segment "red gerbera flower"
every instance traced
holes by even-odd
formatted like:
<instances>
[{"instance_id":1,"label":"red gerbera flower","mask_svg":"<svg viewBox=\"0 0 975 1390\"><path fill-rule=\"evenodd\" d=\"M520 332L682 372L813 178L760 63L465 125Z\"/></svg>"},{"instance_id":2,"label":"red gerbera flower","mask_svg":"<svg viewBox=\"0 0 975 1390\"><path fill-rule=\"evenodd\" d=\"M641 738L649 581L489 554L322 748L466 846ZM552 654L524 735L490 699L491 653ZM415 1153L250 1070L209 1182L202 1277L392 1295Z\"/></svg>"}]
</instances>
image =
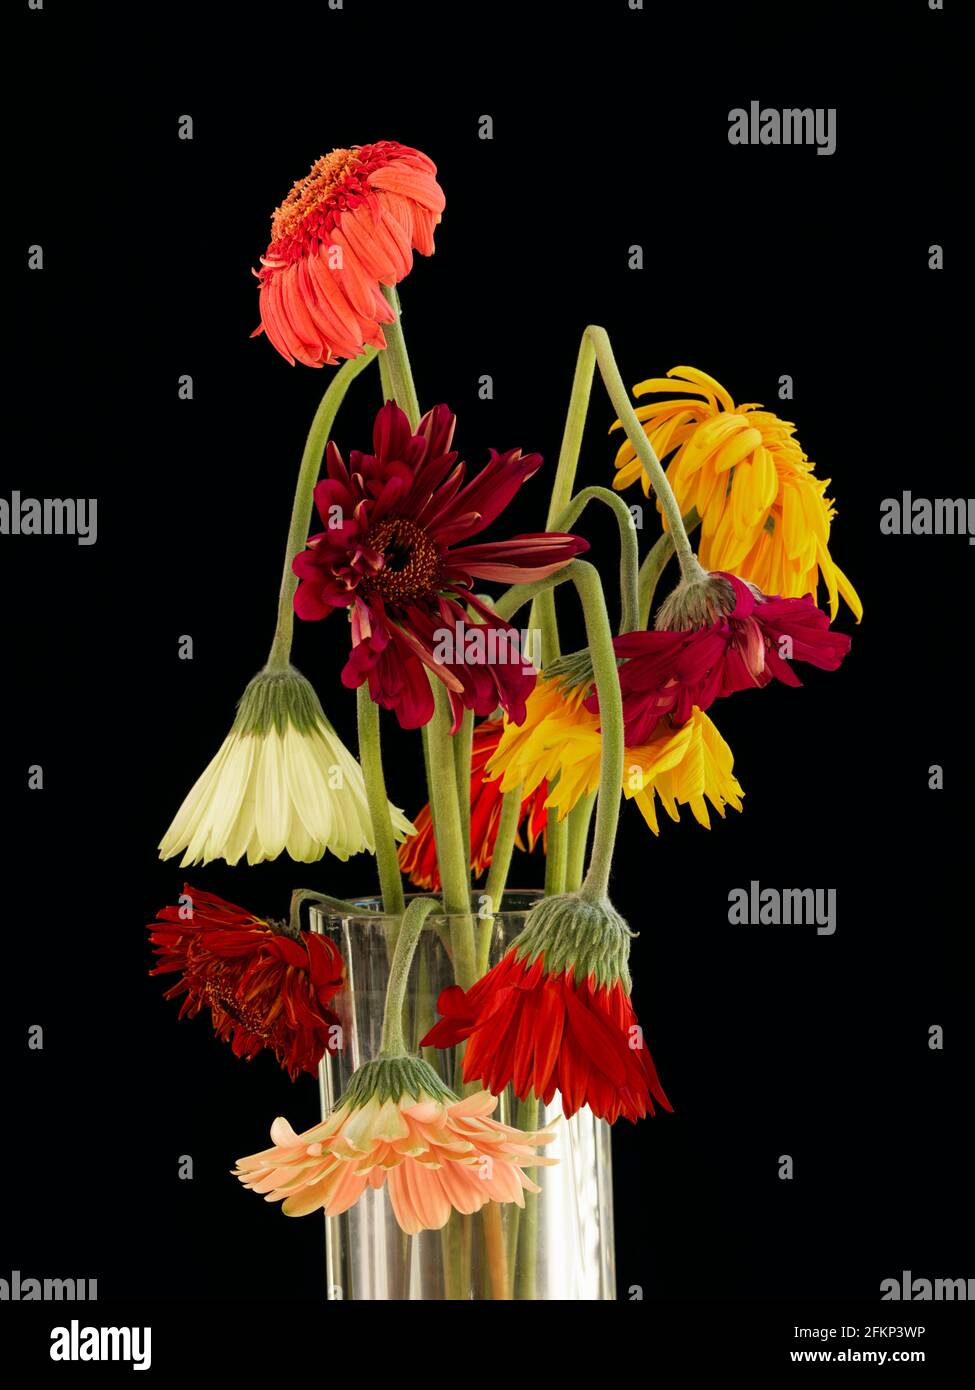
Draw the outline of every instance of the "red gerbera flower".
<instances>
[{"instance_id":1,"label":"red gerbera flower","mask_svg":"<svg viewBox=\"0 0 975 1390\"><path fill-rule=\"evenodd\" d=\"M510 1084L519 1099L533 1093L548 1104L558 1089L566 1118L585 1105L612 1124L621 1115L632 1121L654 1112L654 1098L665 1110L671 1110L632 1006L624 943L630 932L614 911L583 903L576 894L546 899L534 909L524 932L500 962L466 992L455 986L441 992L437 1005L442 1018L422 1040L421 1046L449 1047L467 1041L462 1068L465 1082L479 1080L496 1095Z\"/></svg>"},{"instance_id":2,"label":"red gerbera flower","mask_svg":"<svg viewBox=\"0 0 975 1390\"><path fill-rule=\"evenodd\" d=\"M457 546L488 527L542 462L538 454L494 453L480 473L464 487L466 467L450 448L456 419L444 404L426 413L413 436L406 415L391 401L375 417L373 455L352 451L348 468L332 441L326 450L326 476L315 488L315 503L326 530L312 538L292 566L301 580L293 603L300 618L322 619L337 608L349 610L353 649L341 676L345 685L356 688L368 679L372 700L395 711L403 728L420 727L432 717L434 704L425 666L449 689L456 731L465 707L487 716L500 705L514 723L522 723L535 676L518 633L470 590L474 578L512 582L543 578L556 572L589 547L582 538L558 533L531 533L500 541ZM468 622L468 606L484 621Z\"/></svg>"},{"instance_id":3,"label":"red gerbera flower","mask_svg":"<svg viewBox=\"0 0 975 1390\"><path fill-rule=\"evenodd\" d=\"M474 728L472 742L471 773L471 869L475 877L481 875L492 863L503 799L500 780L486 781L484 775L486 764L496 751L504 728L503 719L485 720ZM413 820L417 832L399 846L399 862L402 870L418 888L438 892L441 886L430 807L427 803ZM519 815L519 830L524 826L525 840L519 835L515 842L519 849L533 850L547 823L546 799L548 794L548 782L543 780L535 790L523 800Z\"/></svg>"},{"instance_id":4,"label":"red gerbera flower","mask_svg":"<svg viewBox=\"0 0 975 1390\"><path fill-rule=\"evenodd\" d=\"M344 966L338 949L327 936L301 930L294 936L286 923L260 919L233 904L185 885L180 905L164 908L149 929L159 963L149 974L180 972L180 978L163 996L169 1000L185 993L179 1016L194 1016L208 1006L217 1038L230 1042L235 1055L250 1060L263 1048L269 1048L294 1080L301 1069L314 1074L325 1051L336 1051L339 1034L332 1031L339 1020L327 1005L344 983Z\"/></svg>"},{"instance_id":5,"label":"red gerbera flower","mask_svg":"<svg viewBox=\"0 0 975 1390\"><path fill-rule=\"evenodd\" d=\"M828 616L817 608L811 596L800 598L769 597L731 573L715 572L706 580L718 608L713 620L693 630L658 630L629 633L614 639L616 654L625 660L619 672L626 724L626 741L631 747L648 743L659 720L669 715L673 726L682 726L690 718L693 707L706 710L714 700L748 688L763 687L775 678L790 686L802 685L789 661L802 660L825 670L836 670L851 647L850 637L830 630ZM584 702L591 711L599 709L595 692Z\"/></svg>"},{"instance_id":6,"label":"red gerbera flower","mask_svg":"<svg viewBox=\"0 0 975 1390\"><path fill-rule=\"evenodd\" d=\"M316 161L308 175L297 182L273 216L271 240L259 270L261 323L252 336L265 332L278 352L294 365L295 360L315 367L360 355L365 345L386 347L381 324L393 322L394 314L379 285L394 286L411 271L413 248L428 256L434 252L433 232L446 202L435 177L436 167L423 153L390 140L348 149L338 149Z\"/></svg>"}]
</instances>

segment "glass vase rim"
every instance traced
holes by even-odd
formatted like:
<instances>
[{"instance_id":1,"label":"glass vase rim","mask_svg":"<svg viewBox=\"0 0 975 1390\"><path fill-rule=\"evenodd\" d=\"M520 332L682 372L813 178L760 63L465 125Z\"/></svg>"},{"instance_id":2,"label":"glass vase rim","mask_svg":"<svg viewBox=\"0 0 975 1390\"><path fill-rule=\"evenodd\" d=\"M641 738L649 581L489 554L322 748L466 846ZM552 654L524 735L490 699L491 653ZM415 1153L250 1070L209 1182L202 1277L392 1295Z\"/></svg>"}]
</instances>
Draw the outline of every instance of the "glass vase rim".
<instances>
[{"instance_id":1,"label":"glass vase rim","mask_svg":"<svg viewBox=\"0 0 975 1390\"><path fill-rule=\"evenodd\" d=\"M431 912L424 925L428 927L435 922L442 925L456 919L472 916L476 918L493 917L509 918L527 914L535 904L546 896L543 888L509 888L503 892L499 911L482 914L482 900L487 895L481 890L471 890L471 913ZM309 903L310 917L320 916L324 922L366 922L370 924L397 923L401 916L369 908L367 904L381 902L381 897L377 892L348 900L351 906L360 910L345 912L313 902ZM417 891L405 895L406 904L418 899L438 896L432 892ZM527 900L524 906L506 906L506 899Z\"/></svg>"}]
</instances>

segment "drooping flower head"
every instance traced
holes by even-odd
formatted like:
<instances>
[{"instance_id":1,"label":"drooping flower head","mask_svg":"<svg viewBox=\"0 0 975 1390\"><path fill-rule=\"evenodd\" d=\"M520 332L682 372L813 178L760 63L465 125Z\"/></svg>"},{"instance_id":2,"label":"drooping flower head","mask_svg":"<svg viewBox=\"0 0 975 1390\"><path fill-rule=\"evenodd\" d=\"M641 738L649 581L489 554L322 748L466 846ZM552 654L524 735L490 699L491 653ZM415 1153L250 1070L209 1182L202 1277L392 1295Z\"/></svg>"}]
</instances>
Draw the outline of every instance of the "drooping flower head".
<instances>
[{"instance_id":1,"label":"drooping flower head","mask_svg":"<svg viewBox=\"0 0 975 1390\"><path fill-rule=\"evenodd\" d=\"M829 482L815 477L812 464L794 437L795 426L754 404L737 405L722 385L703 372L684 366L672 368L665 378L648 379L634 387L634 395L682 391L682 397L639 407L636 412L659 459L673 456L665 471L683 515L695 507L701 518L700 562L709 570L732 571L767 592L793 598L816 594L821 577L829 593L831 618L835 619L841 595L859 621L863 609L855 589L829 555L829 535L835 507L824 495ZM617 453L614 487L620 491L639 479L647 496L652 485L631 443L627 439Z\"/></svg>"},{"instance_id":2,"label":"drooping flower head","mask_svg":"<svg viewBox=\"0 0 975 1390\"><path fill-rule=\"evenodd\" d=\"M490 1201L524 1203L524 1193L541 1191L523 1170L556 1162L534 1152L555 1137L552 1129L526 1133L490 1118L498 1102L484 1091L460 1099L445 1087L430 1066L416 1058L378 1059L360 1066L329 1119L298 1135L283 1117L271 1126L272 1149L239 1160L234 1173L245 1186L273 1201L282 1201L285 1215L302 1216L321 1209L335 1217L355 1204L366 1190L386 1187L397 1222L407 1235L444 1227L453 1211L471 1215Z\"/></svg>"},{"instance_id":3,"label":"drooping flower head","mask_svg":"<svg viewBox=\"0 0 975 1390\"><path fill-rule=\"evenodd\" d=\"M661 608L657 619L658 631L624 633L613 641L617 655L625 659L619 673L628 745L644 744L653 737L659 721L668 716L671 728L680 728L690 717L693 709L707 710L716 699L747 689L764 687L774 679L794 687L802 686L790 663L797 659L827 670L836 670L852 645L848 635L830 631L828 616L816 607L812 598L771 598L733 574L717 572L689 585L681 585ZM594 692L585 702L591 711L599 709Z\"/></svg>"},{"instance_id":4,"label":"drooping flower head","mask_svg":"<svg viewBox=\"0 0 975 1390\"><path fill-rule=\"evenodd\" d=\"M518 632L471 591L474 578L510 583L548 577L589 547L580 537L556 533L530 533L503 540L464 544L495 520L541 463L539 454L494 453L479 474L465 485L466 467L451 448L455 419L446 406L437 406L423 417L414 436L404 413L389 401L375 419L372 455L352 450L348 467L332 441L326 450L326 477L316 486L315 502L325 530L309 539L308 548L296 557L293 570L301 580L295 598L295 612L307 621L324 618L337 608L348 611L353 649L341 676L346 686L357 687L367 680L372 700L395 711L403 728L421 727L433 716L434 702L426 671L441 679L449 693L457 730L464 707L486 717L500 705L516 723L524 717L524 703L536 677ZM480 621L468 620L469 607Z\"/></svg>"},{"instance_id":5,"label":"drooping flower head","mask_svg":"<svg viewBox=\"0 0 975 1390\"><path fill-rule=\"evenodd\" d=\"M159 847L163 860L183 852L182 866L221 858L234 865L244 854L250 864L276 858L284 849L296 861L313 863L329 851L343 861L354 854L375 848L361 767L333 730L310 683L293 668L282 671L263 671L253 678L242 696L232 729L216 755L185 798ZM395 835L399 840L414 830L399 808L389 807Z\"/></svg>"},{"instance_id":6,"label":"drooping flower head","mask_svg":"<svg viewBox=\"0 0 975 1390\"><path fill-rule=\"evenodd\" d=\"M148 929L159 962L150 975L179 973L179 978L164 994L168 1000L185 994L178 1017L193 1016L208 1007L217 1038L230 1042L234 1055L250 1060L266 1047L294 1080L301 1069L314 1074L323 1055L338 1048L338 1017L328 1005L344 984L345 971L339 950L328 936L289 927L288 923L262 919L225 900L185 885L179 905L163 908Z\"/></svg>"},{"instance_id":7,"label":"drooping flower head","mask_svg":"<svg viewBox=\"0 0 975 1390\"><path fill-rule=\"evenodd\" d=\"M526 721L521 728L506 725L496 753L490 758L485 776L499 780L502 791L523 785L526 795L551 778L545 805L556 810L560 822L586 796L598 788L602 740L598 714L585 706L588 684L567 690L554 679L541 679L528 700ZM645 745L626 743L621 791L627 799L634 801L654 835L660 832L655 808L658 796L671 820L680 821L680 805L686 805L702 828L710 829L709 804L723 819L727 805L740 812L744 793L733 772L734 758L728 745L707 715L695 709L682 729L672 728L667 720L658 725L652 738Z\"/></svg>"},{"instance_id":8,"label":"drooping flower head","mask_svg":"<svg viewBox=\"0 0 975 1390\"><path fill-rule=\"evenodd\" d=\"M443 991L437 1004L442 1017L422 1041L423 1046L451 1047L466 1041L463 1065L464 1082L480 1081L497 1095L510 1083L519 1099L532 1093L548 1104L558 1090L566 1118L584 1106L611 1123L622 1115L633 1121L655 1111L653 1101L671 1110L632 1006L628 956L631 931L608 902L590 902L575 892L544 899L530 911L524 930L500 962L467 991L455 986Z\"/></svg>"},{"instance_id":9,"label":"drooping flower head","mask_svg":"<svg viewBox=\"0 0 975 1390\"><path fill-rule=\"evenodd\" d=\"M485 780L486 764L497 750L504 727L502 718L494 718L475 725L472 738L471 777L471 869L474 876L480 876L491 865L501 816L503 793L499 780ZM441 886L431 812L427 803L413 819L417 833L401 845L399 852L400 867L417 887L437 892ZM543 779L522 801L519 818L519 833L515 842L518 848L532 851L545 830L547 815L545 803L548 792L548 785Z\"/></svg>"},{"instance_id":10,"label":"drooping flower head","mask_svg":"<svg viewBox=\"0 0 975 1390\"><path fill-rule=\"evenodd\" d=\"M426 256L434 253L433 233L445 205L433 162L421 152L391 140L334 151L318 159L306 176L298 181L273 215L270 241L259 270L261 324L252 336L265 332L276 350L293 365L295 361L315 367L358 356L366 346L386 347L381 324L393 322L394 314L379 285L394 286L410 272L414 248Z\"/></svg>"}]
</instances>

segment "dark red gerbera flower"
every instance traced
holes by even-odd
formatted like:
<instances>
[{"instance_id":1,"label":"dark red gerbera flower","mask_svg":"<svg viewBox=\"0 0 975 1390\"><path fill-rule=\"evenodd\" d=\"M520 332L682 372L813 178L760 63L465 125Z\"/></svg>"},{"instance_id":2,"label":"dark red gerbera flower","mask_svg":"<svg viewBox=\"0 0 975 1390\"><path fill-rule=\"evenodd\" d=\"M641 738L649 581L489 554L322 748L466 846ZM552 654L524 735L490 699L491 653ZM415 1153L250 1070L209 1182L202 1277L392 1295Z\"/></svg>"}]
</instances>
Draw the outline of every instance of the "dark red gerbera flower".
<instances>
[{"instance_id":1,"label":"dark red gerbera flower","mask_svg":"<svg viewBox=\"0 0 975 1390\"><path fill-rule=\"evenodd\" d=\"M632 1007L627 963L629 929L611 908L584 903L576 894L546 899L534 909L522 935L501 961L466 992L455 986L442 992L437 1003L442 1018L422 1040L422 1046L450 1047L466 1041L463 1065L464 1082L479 1081L497 1095L510 1083L519 1099L533 1093L548 1104L558 1090L566 1118L584 1105L612 1124L621 1115L632 1121L654 1113L654 1098L665 1110L671 1110Z\"/></svg>"},{"instance_id":2,"label":"dark red gerbera flower","mask_svg":"<svg viewBox=\"0 0 975 1390\"><path fill-rule=\"evenodd\" d=\"M424 415L414 436L404 413L390 401L376 415L372 455L352 450L348 468L334 444L328 443L325 478L315 487L316 506L326 530L310 538L307 549L295 558L294 571L301 580L293 603L299 617L316 621L338 608L349 610L352 650L341 679L352 688L368 680L371 699L395 712L403 728L420 727L432 717L434 705L427 669L442 681L450 694L456 731L465 706L483 717L501 706L513 722L520 723L536 676L518 632L471 592L474 578L510 583L548 577L589 547L580 537L556 533L531 533L500 541L458 545L488 527L542 463L539 454L494 453L482 471L464 486L466 467L450 448L456 419L444 404ZM483 621L469 622L468 607Z\"/></svg>"},{"instance_id":3,"label":"dark red gerbera flower","mask_svg":"<svg viewBox=\"0 0 975 1390\"><path fill-rule=\"evenodd\" d=\"M293 1080L301 1069L314 1074L324 1053L339 1049L338 1017L327 1005L344 984L344 966L338 949L328 937L301 929L295 936L286 923L260 919L233 904L185 885L180 905L164 908L148 929L160 963L149 974L180 973L180 979L164 993L167 1000L185 994L178 1017L194 1016L208 1006L217 1038L230 1042L235 1055L250 1060L263 1048L269 1048Z\"/></svg>"},{"instance_id":4,"label":"dark red gerbera flower","mask_svg":"<svg viewBox=\"0 0 975 1390\"><path fill-rule=\"evenodd\" d=\"M471 773L471 870L475 877L481 875L492 863L503 799L500 780L486 782L484 775L486 764L496 751L504 728L503 719L486 720L474 728L472 742ZM402 870L418 888L438 892L441 886L430 807L427 803L412 820L417 832L399 846L399 862ZM517 847L531 852L544 832L547 821L546 799L548 795L548 782L543 780L535 790L522 801L519 818L519 830L524 829L525 839L516 838Z\"/></svg>"},{"instance_id":5,"label":"dark red gerbera flower","mask_svg":"<svg viewBox=\"0 0 975 1390\"><path fill-rule=\"evenodd\" d=\"M827 670L836 670L851 647L850 637L830 630L828 616L817 608L811 596L800 598L769 597L731 573L715 572L706 577L710 600L703 606L698 596L698 612L707 608L713 620L691 627L680 623L680 602L661 608L666 630L632 632L614 639L616 654L625 660L619 671L628 746L647 744L660 720L669 715L674 727L685 724L695 706L705 711L716 699L749 688L766 686L774 678L790 686L802 685L789 663L797 659ZM599 709L595 692L584 702L591 711Z\"/></svg>"}]
</instances>

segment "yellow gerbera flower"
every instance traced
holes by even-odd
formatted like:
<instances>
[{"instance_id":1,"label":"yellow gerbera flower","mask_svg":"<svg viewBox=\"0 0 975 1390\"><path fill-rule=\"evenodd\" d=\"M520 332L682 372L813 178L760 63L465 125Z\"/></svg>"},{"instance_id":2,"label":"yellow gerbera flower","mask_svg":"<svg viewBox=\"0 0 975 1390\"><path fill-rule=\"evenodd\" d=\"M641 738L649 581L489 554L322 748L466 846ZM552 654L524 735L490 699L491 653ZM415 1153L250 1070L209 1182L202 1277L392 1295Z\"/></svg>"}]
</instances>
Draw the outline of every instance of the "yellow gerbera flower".
<instances>
[{"instance_id":1,"label":"yellow gerbera flower","mask_svg":"<svg viewBox=\"0 0 975 1390\"><path fill-rule=\"evenodd\" d=\"M527 701L525 722L519 727L507 722L497 750L487 764L485 780L501 779L502 792L522 786L526 797L544 780L555 780L545 805L554 808L561 822L581 799L598 788L601 741L598 716L583 707L584 687L566 693L553 681L539 680ZM687 805L700 825L710 829L707 801L723 817L727 804L740 811L743 791L733 774L733 754L709 717L695 706L687 723L677 730L661 724L659 733L645 745L625 748L622 790L627 799L634 799L652 832L659 833L656 811L657 795L671 819L679 820L679 805Z\"/></svg>"},{"instance_id":2,"label":"yellow gerbera flower","mask_svg":"<svg viewBox=\"0 0 975 1390\"><path fill-rule=\"evenodd\" d=\"M825 494L829 481L814 477L813 466L794 436L795 426L753 403L738 405L717 381L695 368L674 367L665 378L650 378L634 387L635 396L682 389L691 396L641 406L635 411L659 459L674 454L665 472L684 515L695 507L702 519L699 558L706 570L730 570L770 594L794 598L816 593L820 576L828 588L831 616L835 620L841 595L859 622L863 606L853 586L829 555L828 540L835 507ZM616 455L614 488L620 491L639 479L647 496L651 483L631 443L626 439Z\"/></svg>"}]
</instances>

